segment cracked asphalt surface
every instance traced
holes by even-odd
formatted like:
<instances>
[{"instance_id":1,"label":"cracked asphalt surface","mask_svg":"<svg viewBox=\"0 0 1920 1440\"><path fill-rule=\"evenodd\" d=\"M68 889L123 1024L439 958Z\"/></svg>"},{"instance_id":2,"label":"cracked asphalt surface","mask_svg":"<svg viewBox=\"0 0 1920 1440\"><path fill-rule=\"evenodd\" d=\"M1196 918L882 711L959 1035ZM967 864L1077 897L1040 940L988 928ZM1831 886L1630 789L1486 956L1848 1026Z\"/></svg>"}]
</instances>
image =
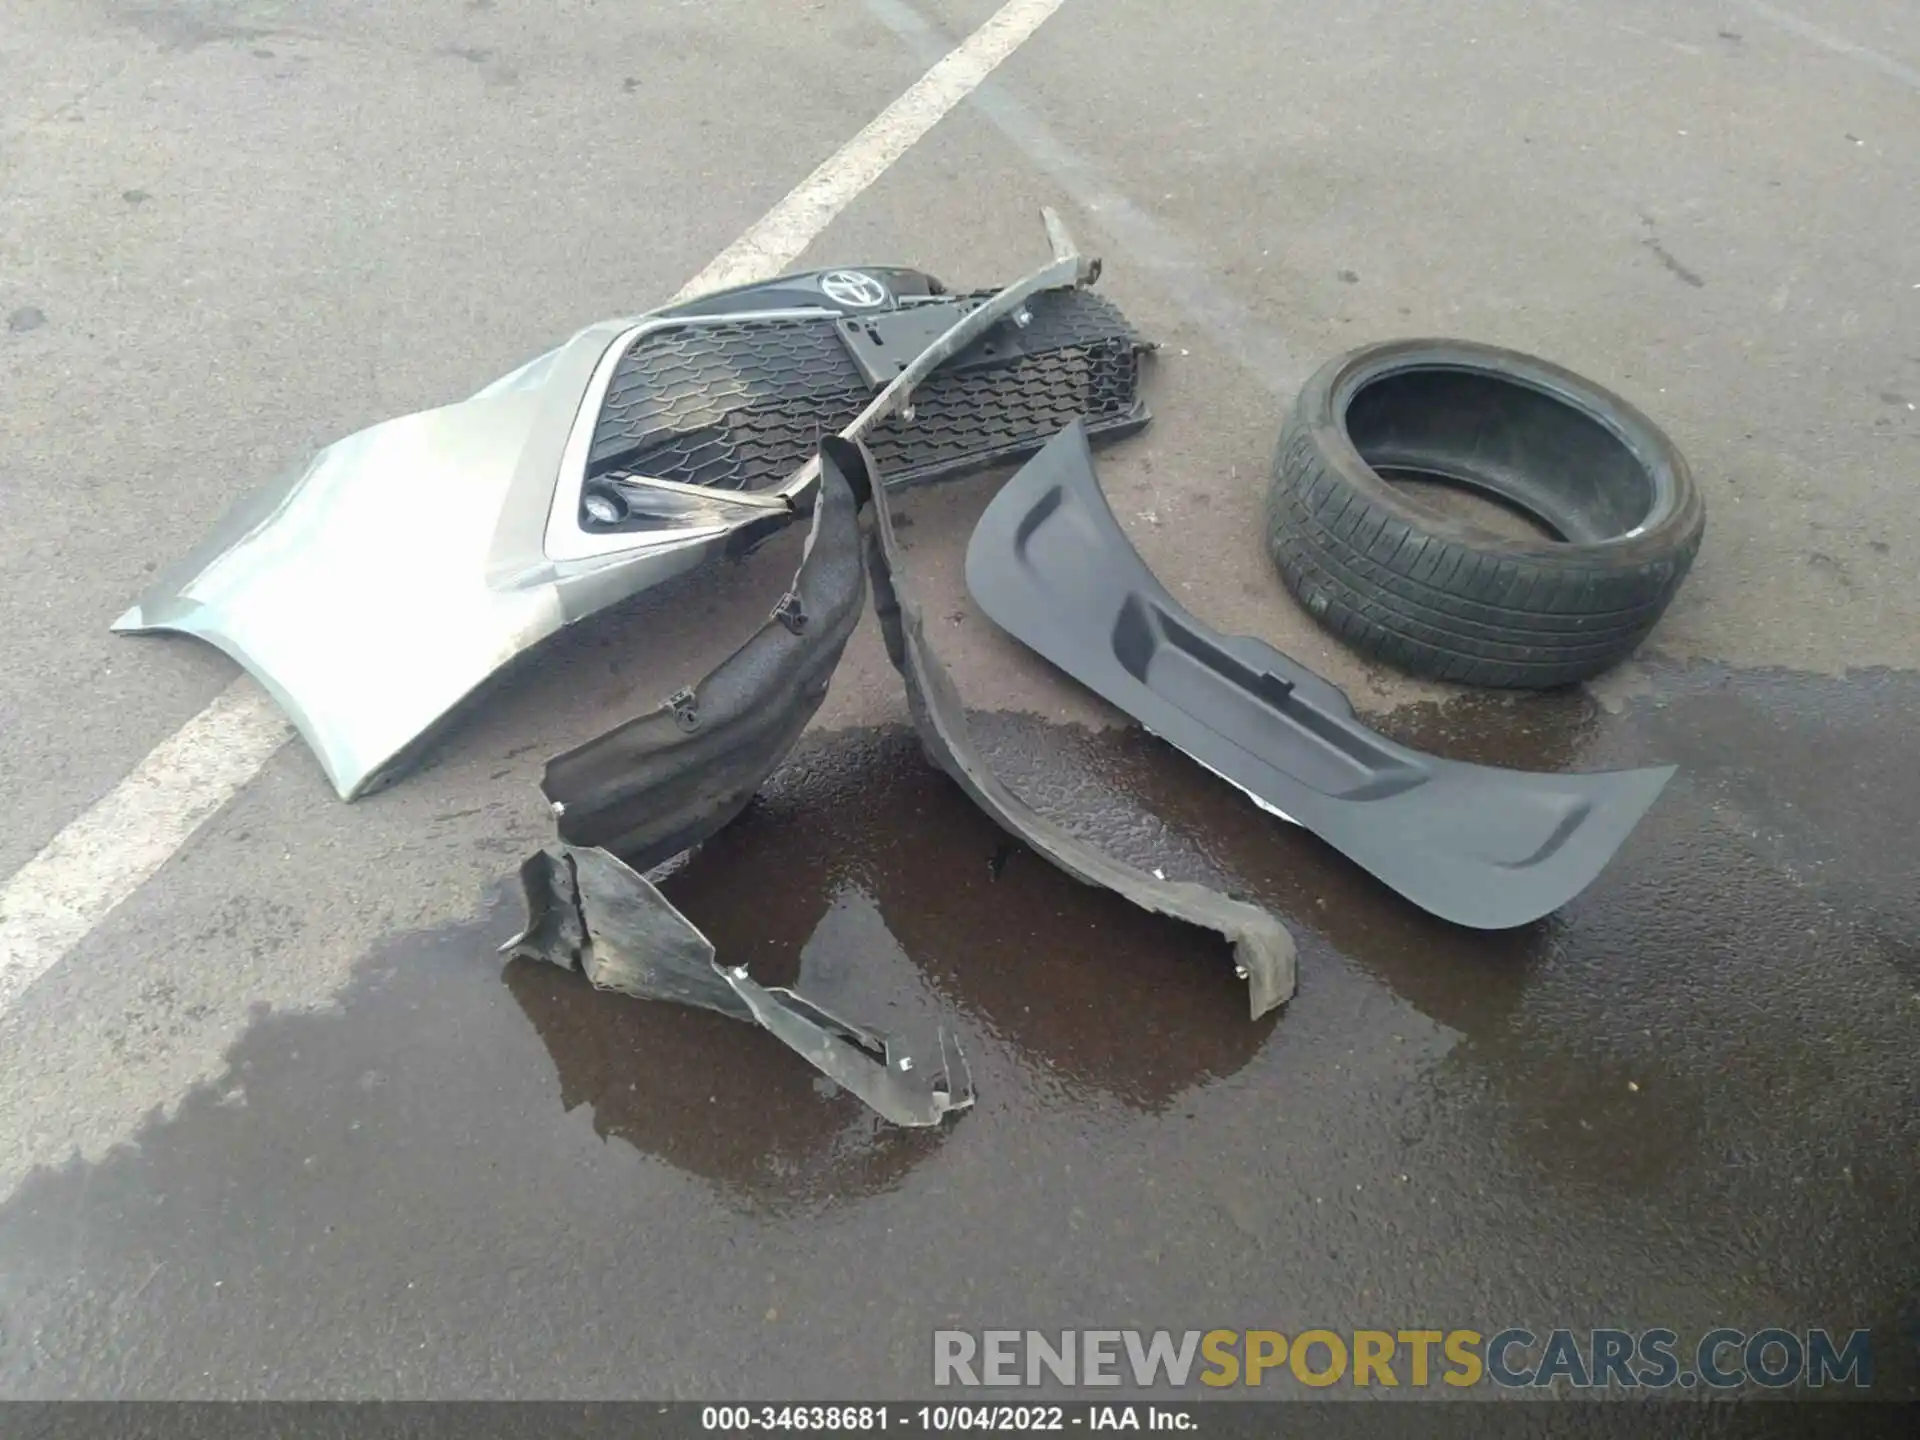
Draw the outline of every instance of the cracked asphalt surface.
<instances>
[{"instance_id":1,"label":"cracked asphalt surface","mask_svg":"<svg viewBox=\"0 0 1920 1440\"><path fill-rule=\"evenodd\" d=\"M1016 854L918 755L870 619L856 637L817 724L753 810L674 876L668 890L729 956L883 1024L955 1026L972 1058L981 1103L939 1134L888 1133L770 1040L714 1017L628 1001L493 954L518 921L506 876L550 832L535 783L542 760L710 668L785 586L798 536L564 635L390 791L346 807L294 744L0 1021L0 1393L12 1397L834 1397L925 1394L934 1327L1873 1327L1881 1393L1920 1393L1920 885L1915 878L1920 519L1908 486L1920 459L1919 34L1894 0L1841 0L1803 18L1743 0L1290 4L1070 0L985 86L858 196L806 261L902 261L975 285L1028 269L1048 203L1107 261L1103 286L1163 348L1147 383L1156 424L1102 455L1102 482L1141 553L1199 616L1264 637L1342 684L1383 729L1448 756L1553 768L1677 762L1681 772L1597 885L1548 922L1492 937L1433 922L1134 729L998 634L964 596L958 561L990 478L913 494L908 537L944 652L1018 788L1131 859L1258 896L1301 936L1301 992L1282 1014L1251 1024L1223 950ZM326 0L11 0L0 50L0 601L10 640L0 675L0 873L10 874L232 679L210 648L107 634L126 602L250 486L346 431L467 392L589 321L660 302L987 15L989 2L667 6ZM1285 400L1318 362L1365 339L1451 333L1539 352L1620 390L1664 424L1696 467L1710 507L1706 548L1673 610L1638 661L1579 693L1503 698L1411 683L1343 651L1289 603L1258 542L1263 473Z\"/></svg>"}]
</instances>

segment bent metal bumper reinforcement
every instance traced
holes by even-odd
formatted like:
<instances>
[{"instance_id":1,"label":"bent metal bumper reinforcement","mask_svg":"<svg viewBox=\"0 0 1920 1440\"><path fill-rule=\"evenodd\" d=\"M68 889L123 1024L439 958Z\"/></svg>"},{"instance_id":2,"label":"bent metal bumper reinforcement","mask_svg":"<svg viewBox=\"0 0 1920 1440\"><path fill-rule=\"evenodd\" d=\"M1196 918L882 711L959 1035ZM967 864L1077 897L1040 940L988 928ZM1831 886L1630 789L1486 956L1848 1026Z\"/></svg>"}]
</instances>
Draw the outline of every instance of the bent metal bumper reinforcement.
<instances>
[{"instance_id":1,"label":"bent metal bumper reinforcement","mask_svg":"<svg viewBox=\"0 0 1920 1440\"><path fill-rule=\"evenodd\" d=\"M1400 894L1445 920L1486 930L1521 926L1559 908L1594 880L1663 789L1673 766L1609 773L1541 774L1453 761L1414 751L1362 726L1341 690L1257 638L1219 635L1186 611L1151 574L1116 521L1100 487L1084 431L1068 426L1002 488L983 513L968 544L965 579L976 604L1003 629L1272 813L1312 831Z\"/></svg>"},{"instance_id":2,"label":"bent metal bumper reinforcement","mask_svg":"<svg viewBox=\"0 0 1920 1440\"><path fill-rule=\"evenodd\" d=\"M903 571L880 467L861 438L884 417L906 411L917 385L1039 292L1090 282L1098 265L1077 255L1056 216L1047 214L1056 260L962 316L909 364L808 465L813 521L799 572L767 621L709 676L654 709L550 761L542 783L564 844L533 856L520 872L530 921L508 950L582 971L596 984L752 1018L897 1124L932 1124L971 1101L971 1081L959 1045L942 1033L938 1061L900 1054L884 1039L828 1015L793 992L761 989L737 969L720 968L710 945L641 872L703 841L735 817L794 743L818 707L864 601L869 566L887 650L907 689L914 722L926 753L1002 826L1077 879L1114 890L1141 907L1213 930L1230 941L1256 1017L1287 1000L1296 982L1293 938L1270 913L1195 884L1162 880L1121 863L1040 816L1003 785L972 746L963 703L926 640L919 605Z\"/></svg>"}]
</instances>

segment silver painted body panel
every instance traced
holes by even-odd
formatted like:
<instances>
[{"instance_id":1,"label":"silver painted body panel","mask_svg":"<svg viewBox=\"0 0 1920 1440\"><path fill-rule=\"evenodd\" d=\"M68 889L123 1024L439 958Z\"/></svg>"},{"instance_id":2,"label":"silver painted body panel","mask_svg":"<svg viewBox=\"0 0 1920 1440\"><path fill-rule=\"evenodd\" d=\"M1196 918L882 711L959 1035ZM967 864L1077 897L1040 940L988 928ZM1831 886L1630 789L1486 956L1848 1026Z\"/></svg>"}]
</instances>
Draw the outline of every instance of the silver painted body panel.
<instances>
[{"instance_id":1,"label":"silver painted body panel","mask_svg":"<svg viewBox=\"0 0 1920 1440\"><path fill-rule=\"evenodd\" d=\"M675 529L641 534L587 534L575 523L588 440L614 364L639 337L660 325L713 325L739 316L696 316L667 320L624 319L596 324L461 402L384 421L322 449L305 468L249 497L224 518L199 548L163 575L113 627L121 632L175 631L214 643L255 676L296 723L342 798L352 799L392 777L435 724L504 664L569 623L690 569L714 555L738 525L789 504L812 476L798 473L773 492L736 498L723 491L698 494Z\"/></svg>"},{"instance_id":2,"label":"silver painted body panel","mask_svg":"<svg viewBox=\"0 0 1920 1440\"><path fill-rule=\"evenodd\" d=\"M241 501L194 552L164 573L113 628L124 633L170 631L196 636L222 649L261 682L305 737L341 798L353 799L397 777L449 712L510 661L569 624L718 556L741 526L799 512L795 501L818 480L817 457L769 489L742 493L629 476L622 483L656 490L670 519L648 532L589 533L577 523L592 434L618 362L639 339L657 329L836 315L828 308L743 306L716 315L661 312L600 322L458 403L387 420L326 447L303 469ZM944 362L1041 290L1091 282L1099 263L1081 260L1058 216L1043 212L1055 260L973 309L875 396L843 433L854 438L909 405L913 389Z\"/></svg>"}]
</instances>

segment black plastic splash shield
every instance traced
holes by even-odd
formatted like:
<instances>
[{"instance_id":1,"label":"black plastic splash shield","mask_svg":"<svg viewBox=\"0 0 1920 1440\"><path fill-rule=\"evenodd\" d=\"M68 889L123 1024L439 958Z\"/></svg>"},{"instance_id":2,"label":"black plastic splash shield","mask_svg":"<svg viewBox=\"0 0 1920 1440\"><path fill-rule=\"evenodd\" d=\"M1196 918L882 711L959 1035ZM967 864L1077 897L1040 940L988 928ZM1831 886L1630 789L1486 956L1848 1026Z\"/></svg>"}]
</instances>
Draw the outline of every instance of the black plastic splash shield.
<instances>
[{"instance_id":1,"label":"black plastic splash shield","mask_svg":"<svg viewBox=\"0 0 1920 1440\"><path fill-rule=\"evenodd\" d=\"M759 986L742 966L720 967L712 943L644 877L604 850L557 847L530 856L519 872L529 919L525 930L501 948L517 957L543 961L583 973L594 986L642 998L705 1008L764 1029L896 1125L933 1126L973 1103L975 1091L959 1041L940 1029L933 1050L916 1061L884 1033L868 1030L841 1019L790 988Z\"/></svg>"},{"instance_id":2,"label":"black plastic splash shield","mask_svg":"<svg viewBox=\"0 0 1920 1440\"><path fill-rule=\"evenodd\" d=\"M864 607L866 586L858 517L862 500L842 484L815 488L813 526L793 586L750 638L710 675L655 708L547 762L542 782L562 838L572 845L606 847L643 872L704 840L736 816L792 746L820 705L849 636Z\"/></svg>"},{"instance_id":3,"label":"black plastic splash shield","mask_svg":"<svg viewBox=\"0 0 1920 1440\"><path fill-rule=\"evenodd\" d=\"M1231 942L1255 1019L1290 998L1295 985L1295 947L1286 929L1265 910L1195 884L1166 881L1123 864L1040 817L1001 784L972 746L964 705L926 640L919 608L902 568L885 491L891 480L861 441L885 420L904 414L933 374L1040 295L1093 282L1099 262L1080 256L1056 214L1045 212L1052 262L959 315L819 450L816 482L797 493L812 500L812 526L794 584L751 638L706 678L656 708L549 762L542 785L567 844L541 852L521 867L528 926L507 948L584 973L596 984L753 1020L892 1120L929 1125L972 1102L971 1082L957 1041L940 1034L938 1061L922 1065L880 1035L838 1019L795 992L757 987L742 967L719 967L710 942L640 873L703 841L732 819L786 754L816 711L862 607L871 564L878 617L926 753L1001 825L1080 881L1109 888L1144 908L1213 930Z\"/></svg>"},{"instance_id":4,"label":"black plastic splash shield","mask_svg":"<svg viewBox=\"0 0 1920 1440\"><path fill-rule=\"evenodd\" d=\"M1000 627L1270 811L1309 829L1408 899L1442 918L1474 928L1499 929L1526 924L1560 907L1594 880L1661 791L1674 767L1592 774L1539 774L1457 762L1412 751L1361 725L1341 690L1258 639L1219 635L1190 614L1160 585L1128 542L1100 489L1085 431L1071 424L1006 484L981 517L969 544L965 577L975 601Z\"/></svg>"},{"instance_id":5,"label":"black plastic splash shield","mask_svg":"<svg viewBox=\"0 0 1920 1440\"><path fill-rule=\"evenodd\" d=\"M945 668L927 642L921 606L903 566L884 481L869 452L858 443L835 438L822 443L822 478L845 474L872 499L873 518L867 551L876 611L890 659L901 676L924 753L1000 825L1058 868L1082 882L1114 891L1141 908L1213 931L1232 943L1236 972L1248 983L1251 1016L1256 1018L1290 999L1296 987L1296 947L1293 937L1269 911L1195 883L1161 879L1111 856L1034 811L998 778L974 745L964 702Z\"/></svg>"},{"instance_id":6,"label":"black plastic splash shield","mask_svg":"<svg viewBox=\"0 0 1920 1440\"><path fill-rule=\"evenodd\" d=\"M911 712L926 753L1004 828L1081 882L1111 889L1143 908L1212 930L1229 941L1255 1018L1288 1000L1295 987L1295 946L1286 929L1267 911L1193 883L1159 879L1105 854L1033 811L998 779L972 745L964 704L925 639L920 612L901 565L881 472L862 445L835 437L823 442L813 528L789 597L745 644L705 679L666 703L549 762L542 785L564 840L577 847L605 847L635 875L708 838L734 817L782 759L816 710L866 597L866 566L871 566L876 608L890 656L908 692ZM650 914L666 905L649 901L628 906Z\"/></svg>"}]
</instances>

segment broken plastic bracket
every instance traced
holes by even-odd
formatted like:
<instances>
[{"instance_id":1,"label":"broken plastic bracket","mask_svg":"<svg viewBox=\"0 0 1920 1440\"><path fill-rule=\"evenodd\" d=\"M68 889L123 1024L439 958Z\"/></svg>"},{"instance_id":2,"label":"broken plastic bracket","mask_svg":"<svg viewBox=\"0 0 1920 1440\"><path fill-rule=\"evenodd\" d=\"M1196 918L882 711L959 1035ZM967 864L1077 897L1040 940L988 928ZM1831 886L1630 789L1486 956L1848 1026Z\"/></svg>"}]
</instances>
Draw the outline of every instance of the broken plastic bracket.
<instances>
[{"instance_id":1,"label":"broken plastic bracket","mask_svg":"<svg viewBox=\"0 0 1920 1440\"><path fill-rule=\"evenodd\" d=\"M971 1077L959 1042L940 1029L938 1059L907 1054L885 1035L853 1025L786 987L761 987L742 967L722 968L710 941L644 876L604 850L561 846L538 852L522 864L520 874L528 916L528 928L501 947L504 954L548 962L584 974L593 985L643 999L662 1000L703 1008L761 1027L888 1120L903 1126L930 1127L975 1101Z\"/></svg>"},{"instance_id":2,"label":"broken plastic bracket","mask_svg":"<svg viewBox=\"0 0 1920 1440\"><path fill-rule=\"evenodd\" d=\"M506 949L584 971L594 984L710 1008L768 1028L822 1071L900 1124L927 1125L972 1103L973 1090L959 1046L941 1034L939 1066L925 1066L790 991L762 989L740 971L717 968L712 946L640 873L701 842L736 816L793 745L819 705L863 604L871 569L879 618L926 753L1004 828L1079 881L1114 890L1142 908L1212 930L1230 941L1256 1018L1289 999L1296 985L1294 940L1272 914L1196 884L1168 881L1122 863L1038 815L1001 783L972 745L964 704L926 640L920 610L903 570L881 476L859 439L886 416L905 412L913 387L1040 291L1090 283L1099 265L1080 256L1058 215L1044 211L1054 261L969 311L915 358L789 482L796 494L815 486L812 528L794 584L764 624L717 670L660 706L549 762L542 784L567 845L535 855L521 868L530 923Z\"/></svg>"}]
</instances>

